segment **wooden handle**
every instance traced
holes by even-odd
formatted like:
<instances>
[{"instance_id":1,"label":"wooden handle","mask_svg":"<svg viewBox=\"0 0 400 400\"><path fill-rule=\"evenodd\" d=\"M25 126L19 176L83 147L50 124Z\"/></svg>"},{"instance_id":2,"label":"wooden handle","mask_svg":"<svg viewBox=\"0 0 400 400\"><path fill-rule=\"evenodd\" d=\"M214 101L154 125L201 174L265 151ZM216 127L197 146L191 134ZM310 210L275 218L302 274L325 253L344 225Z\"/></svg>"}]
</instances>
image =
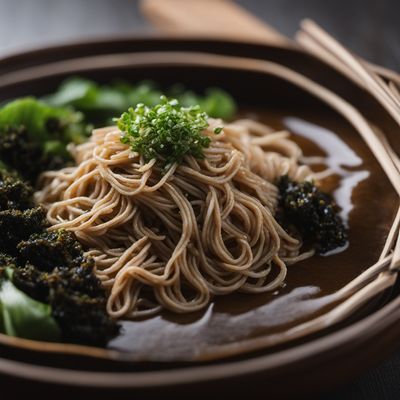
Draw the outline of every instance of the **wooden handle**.
<instances>
[{"instance_id":1,"label":"wooden handle","mask_svg":"<svg viewBox=\"0 0 400 400\"><path fill-rule=\"evenodd\" d=\"M259 42L275 45L279 45L290 46L291 41L271 27L267 25L262 21L233 2L228 0L141 0L140 6L143 13L146 17L155 27L164 32L169 33L182 33L196 35L217 37Z\"/></svg>"}]
</instances>

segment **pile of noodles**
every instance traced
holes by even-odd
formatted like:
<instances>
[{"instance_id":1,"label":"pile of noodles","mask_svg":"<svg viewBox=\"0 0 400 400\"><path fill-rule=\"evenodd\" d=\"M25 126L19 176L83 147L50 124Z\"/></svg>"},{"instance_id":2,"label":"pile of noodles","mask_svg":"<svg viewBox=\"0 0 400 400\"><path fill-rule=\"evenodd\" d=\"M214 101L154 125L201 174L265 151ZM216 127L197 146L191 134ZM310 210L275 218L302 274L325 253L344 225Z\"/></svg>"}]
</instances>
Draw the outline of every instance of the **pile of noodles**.
<instances>
[{"instance_id":1,"label":"pile of noodles","mask_svg":"<svg viewBox=\"0 0 400 400\"><path fill-rule=\"evenodd\" d=\"M120 141L121 132L114 127L95 130L89 141L70 149L77 166L44 173L40 182L42 189L37 195L37 201L47 208L47 215L53 229L62 228L73 231L95 261L97 275L109 293L107 311L114 318L131 318L156 312L163 308L179 313L186 313L204 308L214 296L236 292L257 293L275 290L283 285L288 265L309 256L312 252L300 254L301 242L287 234L274 217L278 198L277 179L286 174L298 182L311 177L311 171L306 165L299 165L301 150L288 136L288 132L273 132L268 126L249 120L240 120L226 125L220 135L213 134L213 127L221 125L221 121L209 119L209 129L205 132L212 140L209 148L204 149L204 160L186 156L180 165L174 165L166 171L160 163L153 160L148 162Z\"/></svg>"}]
</instances>

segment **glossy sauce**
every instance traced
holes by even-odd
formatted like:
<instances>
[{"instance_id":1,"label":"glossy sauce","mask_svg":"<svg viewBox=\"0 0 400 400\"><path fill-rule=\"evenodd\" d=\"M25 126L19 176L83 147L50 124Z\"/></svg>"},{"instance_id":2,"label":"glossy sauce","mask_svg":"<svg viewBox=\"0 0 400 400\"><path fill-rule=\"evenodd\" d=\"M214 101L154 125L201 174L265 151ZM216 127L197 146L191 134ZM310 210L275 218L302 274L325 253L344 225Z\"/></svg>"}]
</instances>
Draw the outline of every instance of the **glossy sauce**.
<instances>
[{"instance_id":1,"label":"glossy sauce","mask_svg":"<svg viewBox=\"0 0 400 400\"><path fill-rule=\"evenodd\" d=\"M282 332L327 310L332 294L353 279L374 262L378 257L394 217L396 195L385 175L369 150L357 133L344 121L334 114L278 112L268 113L242 110L241 115L260 120L278 129L288 129L292 134L293 139L300 144L307 160L317 162L311 167L316 171L329 168L335 173L322 181L323 189L332 193L342 210L342 216L349 228L349 246L328 256L316 256L289 267L285 286L276 292L257 295L235 294L216 298L205 311L187 315L176 315L166 312L158 316L139 321L123 321L123 333L110 343L109 347L131 353L139 360L188 360L198 357L210 347L239 341L252 337Z\"/></svg>"}]
</instances>

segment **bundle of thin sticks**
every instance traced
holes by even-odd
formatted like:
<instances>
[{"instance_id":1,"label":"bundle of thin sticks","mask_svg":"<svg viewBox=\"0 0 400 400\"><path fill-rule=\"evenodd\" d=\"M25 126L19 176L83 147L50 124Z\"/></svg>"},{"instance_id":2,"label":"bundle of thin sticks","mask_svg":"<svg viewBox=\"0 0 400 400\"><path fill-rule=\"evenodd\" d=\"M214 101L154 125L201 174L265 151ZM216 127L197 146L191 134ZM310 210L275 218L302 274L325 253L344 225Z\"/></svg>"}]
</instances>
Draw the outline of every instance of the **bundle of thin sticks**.
<instances>
[{"instance_id":1,"label":"bundle of thin sticks","mask_svg":"<svg viewBox=\"0 0 400 400\"><path fill-rule=\"evenodd\" d=\"M329 311L323 315L290 329L284 334L266 336L249 340L244 343L228 345L210 349L208 354L214 358L216 350L219 356L227 355L233 351L238 352L242 349L256 349L277 344L313 333L342 321L374 297L395 283L400 269L400 206L380 256L375 264L367 268L362 274L331 296L331 304L338 304ZM301 23L301 29L296 36L296 40L302 48L332 67L372 95L390 115L400 128L400 75L392 71L368 62L353 54L339 43L313 21L306 20ZM400 197L400 159L390 146L384 133L371 125L355 107L328 90L305 77L283 67L264 62L264 69L268 69L270 73L277 75L292 82L318 97L340 113L354 126L365 141L381 165ZM202 359L209 357L203 354Z\"/></svg>"}]
</instances>

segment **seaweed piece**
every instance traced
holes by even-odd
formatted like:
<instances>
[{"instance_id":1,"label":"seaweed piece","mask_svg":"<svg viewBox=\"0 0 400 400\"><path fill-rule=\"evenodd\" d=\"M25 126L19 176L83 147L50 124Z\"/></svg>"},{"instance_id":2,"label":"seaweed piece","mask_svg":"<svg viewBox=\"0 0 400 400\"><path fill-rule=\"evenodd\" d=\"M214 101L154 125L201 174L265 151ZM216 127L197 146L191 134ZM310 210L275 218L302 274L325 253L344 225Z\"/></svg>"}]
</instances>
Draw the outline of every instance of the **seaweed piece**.
<instances>
[{"instance_id":1,"label":"seaweed piece","mask_svg":"<svg viewBox=\"0 0 400 400\"><path fill-rule=\"evenodd\" d=\"M49 285L51 277L51 273L41 271L33 265L28 263L24 265L19 264L15 269L13 276L13 282L18 288L26 293L31 297L36 300L43 302L48 303L49 295Z\"/></svg>"},{"instance_id":2,"label":"seaweed piece","mask_svg":"<svg viewBox=\"0 0 400 400\"><path fill-rule=\"evenodd\" d=\"M44 286L42 281L46 282L47 288L47 292L46 296L49 296L49 288L55 285L81 292L93 296L106 296L100 282L94 273L94 263L93 259L85 257L81 246L72 233L64 230L49 232L47 231L31 235L28 239L20 242L17 247L18 253L18 264L24 266L19 268L16 274L16 279L20 280L20 285L34 286L36 281L39 286Z\"/></svg>"},{"instance_id":3,"label":"seaweed piece","mask_svg":"<svg viewBox=\"0 0 400 400\"><path fill-rule=\"evenodd\" d=\"M44 210L40 207L36 207L25 210L20 210L12 209L0 211L0 251L1 251L14 256L17 254L17 246L21 240L27 239L31 234L40 232L48 225Z\"/></svg>"},{"instance_id":4,"label":"seaweed piece","mask_svg":"<svg viewBox=\"0 0 400 400\"><path fill-rule=\"evenodd\" d=\"M72 267L57 267L52 273L58 276L55 281L59 287L60 287L77 292L80 292L92 297L101 297L106 298L105 291L101 284L100 280L96 276L94 272L94 259L79 255L80 260L79 265L75 259L76 266Z\"/></svg>"},{"instance_id":5,"label":"seaweed piece","mask_svg":"<svg viewBox=\"0 0 400 400\"><path fill-rule=\"evenodd\" d=\"M100 281L94 274L94 263L93 259L85 257L81 246L72 233L62 230L36 233L18 244L18 263L23 266L17 268L14 275L14 282L18 288L30 294L33 298L50 304L52 308L54 317L61 329L63 340L96 345L103 345L120 331L117 323L108 316L106 310L106 295Z\"/></svg>"},{"instance_id":6,"label":"seaweed piece","mask_svg":"<svg viewBox=\"0 0 400 400\"><path fill-rule=\"evenodd\" d=\"M58 155L49 155L45 154L44 147L38 142L32 139L31 135L29 135L25 127L21 126L19 127L10 127L2 131L0 135L0 159L6 164L17 171L24 178L31 182L35 182L39 174L45 170L58 169L62 167L65 163L65 159Z\"/></svg>"},{"instance_id":7,"label":"seaweed piece","mask_svg":"<svg viewBox=\"0 0 400 400\"><path fill-rule=\"evenodd\" d=\"M0 332L29 337L29 323L33 320L35 332L51 340L59 336L58 328L61 329L61 338L66 341L94 345L104 345L119 332L119 325L106 313L106 294L99 280L94 273L94 259L85 257L82 247L73 234L64 230L46 231L49 226L44 211L41 207L33 207L32 188L14 173L8 171L0 164L0 287L5 282L6 293L0 301ZM1 307L1 300L7 306L7 318L2 320ZM9 300L14 293L19 302L15 308ZM9 277L4 276L7 270L12 272ZM44 324L42 329L36 324L40 321ZM35 306L39 312L35 316ZM49 329L46 337L45 327ZM23 306L28 307L24 311Z\"/></svg>"},{"instance_id":8,"label":"seaweed piece","mask_svg":"<svg viewBox=\"0 0 400 400\"><path fill-rule=\"evenodd\" d=\"M280 196L278 214L282 220L283 225L294 228L301 236L303 240L311 242L314 246L317 253L324 254L337 248L342 247L347 243L348 239L346 229L339 215L340 209L334 201L331 196L319 190L313 183L308 181L300 182L294 182L288 176L284 176L279 179L278 185Z\"/></svg>"},{"instance_id":9,"label":"seaweed piece","mask_svg":"<svg viewBox=\"0 0 400 400\"><path fill-rule=\"evenodd\" d=\"M73 235L73 234L64 230L48 231L37 233L32 235L26 240L21 241L18 245L19 257L22 262L29 262L36 266L40 271L52 271L55 267L64 266L73 267L78 266L82 263L83 257L83 252L82 248Z\"/></svg>"},{"instance_id":10,"label":"seaweed piece","mask_svg":"<svg viewBox=\"0 0 400 400\"><path fill-rule=\"evenodd\" d=\"M93 259L88 258L77 267L71 269L63 268L57 268L53 273L58 278L51 282L50 287L49 302L53 308L53 315L61 328L64 340L95 345L103 345L107 342L119 332L119 325L109 317L106 311L106 295L100 281L95 275L93 271L94 263Z\"/></svg>"},{"instance_id":11,"label":"seaweed piece","mask_svg":"<svg viewBox=\"0 0 400 400\"><path fill-rule=\"evenodd\" d=\"M10 210L8 209L17 210L25 210L29 208L33 207L32 197L33 193L33 190L31 186L19 178L17 174L10 172L3 168L4 169L0 169L0 210Z\"/></svg>"},{"instance_id":12,"label":"seaweed piece","mask_svg":"<svg viewBox=\"0 0 400 400\"><path fill-rule=\"evenodd\" d=\"M31 264L16 268L13 277L13 282L16 286L34 299L51 305L52 315L61 329L61 335L64 341L94 345L104 345L119 332L119 325L106 314L106 296L100 282L93 273L94 264L92 259L87 259L80 266L71 268L65 267L58 267L49 273L41 271Z\"/></svg>"},{"instance_id":13,"label":"seaweed piece","mask_svg":"<svg viewBox=\"0 0 400 400\"><path fill-rule=\"evenodd\" d=\"M0 268L3 274L5 268L10 267L15 267L16 261L15 257L13 257L5 253L0 253Z\"/></svg>"},{"instance_id":14,"label":"seaweed piece","mask_svg":"<svg viewBox=\"0 0 400 400\"><path fill-rule=\"evenodd\" d=\"M51 290L51 298L50 303L53 309L53 316L58 323L61 329L64 341L71 341L77 343L84 343L94 345L103 345L116 335L118 334L120 327L114 320L110 319L105 310L106 301L105 296L91 297L80 292L69 290L60 285Z\"/></svg>"},{"instance_id":15,"label":"seaweed piece","mask_svg":"<svg viewBox=\"0 0 400 400\"><path fill-rule=\"evenodd\" d=\"M9 172L6 167L0 166L0 210L17 209L25 209L33 207L32 198L33 191L31 186L20 179L17 174Z\"/></svg>"}]
</instances>

